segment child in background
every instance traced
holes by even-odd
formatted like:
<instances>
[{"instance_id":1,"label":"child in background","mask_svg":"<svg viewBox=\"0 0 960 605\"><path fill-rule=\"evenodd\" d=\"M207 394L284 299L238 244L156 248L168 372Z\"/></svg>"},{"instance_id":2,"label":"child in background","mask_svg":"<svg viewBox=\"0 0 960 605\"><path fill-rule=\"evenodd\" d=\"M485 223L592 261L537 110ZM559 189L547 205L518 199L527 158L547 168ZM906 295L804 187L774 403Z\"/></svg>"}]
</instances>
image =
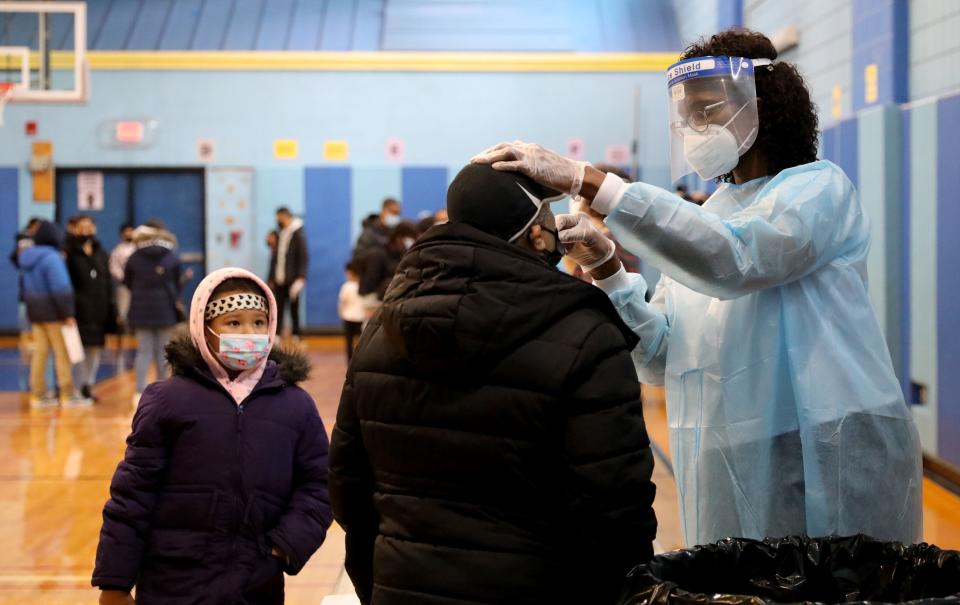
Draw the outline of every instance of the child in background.
<instances>
[{"instance_id":1,"label":"child in background","mask_svg":"<svg viewBox=\"0 0 960 605\"><path fill-rule=\"evenodd\" d=\"M228 268L212 272L198 285L190 309L189 332L170 342L166 352L174 376L146 387L135 415L125 457L116 470L105 509L92 583L101 589L101 605L134 603L129 591L136 585L138 603L245 603L249 605L278 605L283 603L283 572L296 575L324 540L331 516L327 485L328 438L312 398L295 384L306 378L310 366L302 353L271 350L276 336L276 302L266 284L247 270Z\"/></svg>"},{"instance_id":2,"label":"child in background","mask_svg":"<svg viewBox=\"0 0 960 605\"><path fill-rule=\"evenodd\" d=\"M20 250L18 257L22 283L22 294L31 328L34 344L34 350L30 367L30 406L36 408L53 407L59 403L65 406L77 406L90 405L92 401L77 394L74 390L71 366L62 332L64 325L76 325L74 295L66 263L60 251L62 244L62 236L57 226L47 221L41 221L37 226L33 239L33 245ZM46 363L51 350L54 356L57 379L60 391L59 399L46 385Z\"/></svg>"},{"instance_id":3,"label":"child in background","mask_svg":"<svg viewBox=\"0 0 960 605\"><path fill-rule=\"evenodd\" d=\"M338 299L338 312L343 324L347 358L348 364L352 356L355 344L361 333L363 324L367 318L367 311L363 298L359 294L359 278L356 265L353 261L345 266L346 276L346 281L341 287Z\"/></svg>"}]
</instances>

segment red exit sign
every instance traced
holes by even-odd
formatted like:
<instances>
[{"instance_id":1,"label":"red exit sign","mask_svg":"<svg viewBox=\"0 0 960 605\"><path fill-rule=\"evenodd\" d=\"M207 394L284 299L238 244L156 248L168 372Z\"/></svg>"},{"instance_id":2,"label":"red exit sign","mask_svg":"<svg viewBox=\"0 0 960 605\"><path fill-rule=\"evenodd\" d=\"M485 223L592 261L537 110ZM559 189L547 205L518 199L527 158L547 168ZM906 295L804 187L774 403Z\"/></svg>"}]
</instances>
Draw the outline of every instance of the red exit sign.
<instances>
[{"instance_id":1,"label":"red exit sign","mask_svg":"<svg viewBox=\"0 0 960 605\"><path fill-rule=\"evenodd\" d=\"M118 121L115 125L115 137L117 142L125 144L134 144L141 143L144 138L144 124L140 121Z\"/></svg>"}]
</instances>

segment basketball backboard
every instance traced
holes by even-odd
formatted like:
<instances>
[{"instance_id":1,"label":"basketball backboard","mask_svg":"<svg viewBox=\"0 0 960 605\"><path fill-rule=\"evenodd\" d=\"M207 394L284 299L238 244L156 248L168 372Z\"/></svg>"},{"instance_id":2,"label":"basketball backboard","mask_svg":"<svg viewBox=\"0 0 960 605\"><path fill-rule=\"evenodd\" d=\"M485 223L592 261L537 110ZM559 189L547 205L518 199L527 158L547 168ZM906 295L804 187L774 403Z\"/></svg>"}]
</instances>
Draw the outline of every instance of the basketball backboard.
<instances>
[{"instance_id":1,"label":"basketball backboard","mask_svg":"<svg viewBox=\"0 0 960 605\"><path fill-rule=\"evenodd\" d=\"M0 1L0 83L12 87L9 101L13 103L32 103L85 102L89 95L86 29L86 2L28 1Z\"/></svg>"}]
</instances>

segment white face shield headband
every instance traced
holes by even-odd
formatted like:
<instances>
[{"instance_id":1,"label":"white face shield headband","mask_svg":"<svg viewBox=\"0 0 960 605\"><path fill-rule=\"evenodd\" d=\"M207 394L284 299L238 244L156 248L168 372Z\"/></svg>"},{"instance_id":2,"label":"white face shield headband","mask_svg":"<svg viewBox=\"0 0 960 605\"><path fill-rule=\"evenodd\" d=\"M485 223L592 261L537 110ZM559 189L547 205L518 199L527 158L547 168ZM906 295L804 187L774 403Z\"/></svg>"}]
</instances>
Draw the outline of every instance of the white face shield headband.
<instances>
[{"instance_id":1,"label":"white face shield headband","mask_svg":"<svg viewBox=\"0 0 960 605\"><path fill-rule=\"evenodd\" d=\"M739 159L754 143L759 127L754 73L754 68L770 64L770 60L719 56L690 59L672 65L668 72L671 161L671 177L675 181L695 171L702 179L711 179L729 172L738 165Z\"/></svg>"}]
</instances>

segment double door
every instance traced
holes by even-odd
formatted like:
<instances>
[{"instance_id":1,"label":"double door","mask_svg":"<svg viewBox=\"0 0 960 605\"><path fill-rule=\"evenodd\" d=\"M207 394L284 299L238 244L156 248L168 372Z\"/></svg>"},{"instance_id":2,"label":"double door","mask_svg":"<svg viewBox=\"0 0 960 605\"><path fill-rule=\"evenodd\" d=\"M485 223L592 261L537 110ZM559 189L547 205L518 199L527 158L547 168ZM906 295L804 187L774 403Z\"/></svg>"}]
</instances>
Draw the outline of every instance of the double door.
<instances>
[{"instance_id":1,"label":"double door","mask_svg":"<svg viewBox=\"0 0 960 605\"><path fill-rule=\"evenodd\" d=\"M205 248L204 225L205 220L204 173L203 169L173 168L151 169L105 168L58 168L56 178L56 219L63 226L71 216L81 212L94 218L97 225L97 237L108 253L120 240L119 229L125 223L140 225L151 219L158 219L164 222L167 229L177 237L179 254L183 269L192 269L193 275L183 288L182 299L187 308L195 289L205 272ZM83 171L93 171L102 173L102 206L96 198L83 201L84 210L78 197L78 174ZM95 209L88 209L91 200L95 205Z\"/></svg>"}]
</instances>

